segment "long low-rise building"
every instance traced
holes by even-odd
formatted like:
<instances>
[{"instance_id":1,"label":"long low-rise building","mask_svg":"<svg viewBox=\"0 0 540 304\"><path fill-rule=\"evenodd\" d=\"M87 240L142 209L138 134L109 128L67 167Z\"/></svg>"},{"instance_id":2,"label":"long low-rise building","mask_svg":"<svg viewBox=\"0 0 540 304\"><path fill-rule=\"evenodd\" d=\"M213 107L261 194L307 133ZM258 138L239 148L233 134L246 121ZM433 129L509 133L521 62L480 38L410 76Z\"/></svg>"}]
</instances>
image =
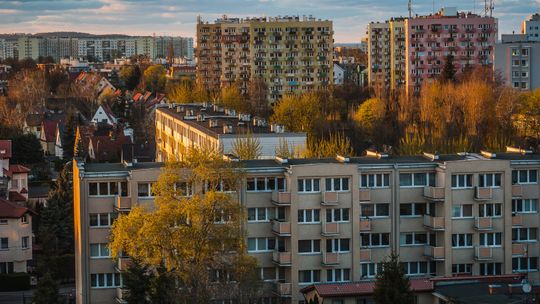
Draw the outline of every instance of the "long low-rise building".
<instances>
[{"instance_id":1,"label":"long low-rise building","mask_svg":"<svg viewBox=\"0 0 540 304\"><path fill-rule=\"evenodd\" d=\"M519 149L510 148L505 153L496 153L406 156L400 157L371 152L362 157L327 159L271 159L244 161L242 165L246 173L239 197L247 212L247 249L258 260L262 278L269 287L268 300L283 303L305 303L300 289L315 283L335 283L373 279L380 270L381 262L393 251L398 253L406 274L411 277L447 277L469 275L479 276L524 273L532 280L539 277L538 211L540 155ZM107 246L111 225L119 211L129 211L132 206L153 203L151 185L158 179L162 163L88 164L75 161L73 175L75 223L77 303L114 303L121 294L121 277L118 269L124 265L121 258L117 265L111 258Z\"/></svg>"}]
</instances>

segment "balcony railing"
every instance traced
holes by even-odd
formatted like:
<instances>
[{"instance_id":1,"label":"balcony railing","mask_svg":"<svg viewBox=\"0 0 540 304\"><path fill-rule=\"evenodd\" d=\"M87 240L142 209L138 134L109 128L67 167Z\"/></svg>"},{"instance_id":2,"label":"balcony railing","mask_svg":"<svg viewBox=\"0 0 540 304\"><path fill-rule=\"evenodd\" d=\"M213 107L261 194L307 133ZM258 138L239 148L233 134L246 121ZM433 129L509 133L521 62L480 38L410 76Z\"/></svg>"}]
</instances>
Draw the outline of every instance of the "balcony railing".
<instances>
[{"instance_id":1,"label":"balcony railing","mask_svg":"<svg viewBox=\"0 0 540 304\"><path fill-rule=\"evenodd\" d=\"M292 262L292 256L291 252L281 252L275 251L273 252L272 261L280 266L291 266Z\"/></svg>"},{"instance_id":2,"label":"balcony railing","mask_svg":"<svg viewBox=\"0 0 540 304\"><path fill-rule=\"evenodd\" d=\"M282 222L277 220L273 220L272 223L272 232L277 235L280 236L290 236L291 234L291 223L289 222Z\"/></svg>"},{"instance_id":3,"label":"balcony railing","mask_svg":"<svg viewBox=\"0 0 540 304\"><path fill-rule=\"evenodd\" d=\"M117 259L116 268L119 272L121 272L126 271L132 263L131 258L127 257L120 257Z\"/></svg>"},{"instance_id":4,"label":"balcony railing","mask_svg":"<svg viewBox=\"0 0 540 304\"><path fill-rule=\"evenodd\" d=\"M527 244L517 243L513 243L512 246L512 256L517 257L519 257L526 256L528 252Z\"/></svg>"},{"instance_id":5,"label":"balcony railing","mask_svg":"<svg viewBox=\"0 0 540 304\"><path fill-rule=\"evenodd\" d=\"M339 263L339 253L331 252L324 252L323 255L323 259L322 264L326 266L331 266L340 264Z\"/></svg>"},{"instance_id":6,"label":"balcony railing","mask_svg":"<svg viewBox=\"0 0 540 304\"><path fill-rule=\"evenodd\" d=\"M277 295L281 297L290 297L292 294L292 285L293 284L289 283L276 282L273 289L273 292Z\"/></svg>"},{"instance_id":7,"label":"balcony railing","mask_svg":"<svg viewBox=\"0 0 540 304\"><path fill-rule=\"evenodd\" d=\"M361 249L360 252L360 262L372 261L372 253L371 249Z\"/></svg>"},{"instance_id":8,"label":"balcony railing","mask_svg":"<svg viewBox=\"0 0 540 304\"><path fill-rule=\"evenodd\" d=\"M523 193L523 190L522 185L519 185L515 184L517 185L512 185L512 196L515 197L521 197Z\"/></svg>"},{"instance_id":9,"label":"balcony railing","mask_svg":"<svg viewBox=\"0 0 540 304\"><path fill-rule=\"evenodd\" d=\"M438 247L426 245L424 249L424 255L432 260L441 261L445 259L445 248L443 247Z\"/></svg>"},{"instance_id":10,"label":"balcony railing","mask_svg":"<svg viewBox=\"0 0 540 304\"><path fill-rule=\"evenodd\" d=\"M475 259L478 260L492 260L493 258L493 248L491 247L490 247L479 246L475 247Z\"/></svg>"},{"instance_id":11,"label":"balcony railing","mask_svg":"<svg viewBox=\"0 0 540 304\"><path fill-rule=\"evenodd\" d=\"M339 223L334 222L331 222L327 223L322 223L322 233L320 233L324 236L329 236L338 235L339 233Z\"/></svg>"},{"instance_id":12,"label":"balcony railing","mask_svg":"<svg viewBox=\"0 0 540 304\"><path fill-rule=\"evenodd\" d=\"M424 215L424 226L432 230L438 230L440 231L445 229L445 221L444 217L433 217L429 215Z\"/></svg>"},{"instance_id":13,"label":"balcony railing","mask_svg":"<svg viewBox=\"0 0 540 304\"><path fill-rule=\"evenodd\" d=\"M127 303L127 302L125 299L127 298L129 290L128 292L128 290L121 287L117 287L116 290L116 299L117 303L122 303L120 304Z\"/></svg>"},{"instance_id":14,"label":"balcony railing","mask_svg":"<svg viewBox=\"0 0 540 304\"><path fill-rule=\"evenodd\" d=\"M475 192L474 199L477 200L491 200L492 198L492 188L482 187L477 187L475 188Z\"/></svg>"},{"instance_id":15,"label":"balcony railing","mask_svg":"<svg viewBox=\"0 0 540 304\"><path fill-rule=\"evenodd\" d=\"M131 197L127 197L117 196L115 200L115 203L114 208L118 211L129 211L131 208Z\"/></svg>"},{"instance_id":16,"label":"balcony railing","mask_svg":"<svg viewBox=\"0 0 540 304\"><path fill-rule=\"evenodd\" d=\"M290 206L291 202L291 196L290 192L281 192L275 191L273 192L272 193L272 197L271 199L274 204L280 206Z\"/></svg>"},{"instance_id":17,"label":"balcony railing","mask_svg":"<svg viewBox=\"0 0 540 304\"><path fill-rule=\"evenodd\" d=\"M517 214L512 214L512 226L522 226L523 224L523 215L521 214L519 214L515 213Z\"/></svg>"},{"instance_id":18,"label":"balcony railing","mask_svg":"<svg viewBox=\"0 0 540 304\"><path fill-rule=\"evenodd\" d=\"M362 201L369 201L372 199L370 198L371 190L369 189L360 189L359 192L359 200Z\"/></svg>"},{"instance_id":19,"label":"balcony railing","mask_svg":"<svg viewBox=\"0 0 540 304\"><path fill-rule=\"evenodd\" d=\"M475 220L475 228L478 230L491 230L493 227L493 221L491 217L477 217Z\"/></svg>"},{"instance_id":20,"label":"balcony railing","mask_svg":"<svg viewBox=\"0 0 540 304\"><path fill-rule=\"evenodd\" d=\"M428 199L436 201L440 201L444 200L445 196L445 192L443 187L436 187L426 186L428 187L424 187L424 197Z\"/></svg>"},{"instance_id":21,"label":"balcony railing","mask_svg":"<svg viewBox=\"0 0 540 304\"><path fill-rule=\"evenodd\" d=\"M367 218L361 218L360 221L360 231L371 231L371 219Z\"/></svg>"},{"instance_id":22,"label":"balcony railing","mask_svg":"<svg viewBox=\"0 0 540 304\"><path fill-rule=\"evenodd\" d=\"M333 205L337 205L338 203L338 194L337 192L333 192L325 191L327 192L323 192L322 203L324 205L330 206Z\"/></svg>"}]
</instances>

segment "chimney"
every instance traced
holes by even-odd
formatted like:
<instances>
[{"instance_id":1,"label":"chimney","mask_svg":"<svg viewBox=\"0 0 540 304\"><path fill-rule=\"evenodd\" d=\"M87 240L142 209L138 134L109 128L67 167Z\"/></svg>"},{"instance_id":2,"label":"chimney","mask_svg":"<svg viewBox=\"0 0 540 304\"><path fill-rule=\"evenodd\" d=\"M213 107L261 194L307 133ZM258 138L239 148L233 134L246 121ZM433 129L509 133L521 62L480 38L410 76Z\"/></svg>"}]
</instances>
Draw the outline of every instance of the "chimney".
<instances>
[{"instance_id":1,"label":"chimney","mask_svg":"<svg viewBox=\"0 0 540 304\"><path fill-rule=\"evenodd\" d=\"M336 160L342 163L348 163L350 162L350 158L342 155L337 154L339 155L336 155Z\"/></svg>"},{"instance_id":2,"label":"chimney","mask_svg":"<svg viewBox=\"0 0 540 304\"><path fill-rule=\"evenodd\" d=\"M276 161L281 164L287 164L289 159L288 158L276 155L275 158Z\"/></svg>"},{"instance_id":3,"label":"chimney","mask_svg":"<svg viewBox=\"0 0 540 304\"><path fill-rule=\"evenodd\" d=\"M526 150L519 147L506 146L506 152L509 153L516 153L524 155L528 154L532 154L533 151L531 150Z\"/></svg>"},{"instance_id":4,"label":"chimney","mask_svg":"<svg viewBox=\"0 0 540 304\"><path fill-rule=\"evenodd\" d=\"M366 150L366 156L369 157L378 158L376 159L387 158L388 156L388 154L382 153L372 150Z\"/></svg>"},{"instance_id":5,"label":"chimney","mask_svg":"<svg viewBox=\"0 0 540 304\"><path fill-rule=\"evenodd\" d=\"M425 152L423 152L423 156L428 159L432 161L437 160L439 160L439 156L438 152L431 153Z\"/></svg>"},{"instance_id":6,"label":"chimney","mask_svg":"<svg viewBox=\"0 0 540 304\"><path fill-rule=\"evenodd\" d=\"M481 150L480 153L482 156L489 159L496 158L496 153L490 152L491 151Z\"/></svg>"},{"instance_id":7,"label":"chimney","mask_svg":"<svg viewBox=\"0 0 540 304\"><path fill-rule=\"evenodd\" d=\"M231 162L238 162L240 159L236 156L233 154L224 154L223 156L223 160L225 160Z\"/></svg>"}]
</instances>

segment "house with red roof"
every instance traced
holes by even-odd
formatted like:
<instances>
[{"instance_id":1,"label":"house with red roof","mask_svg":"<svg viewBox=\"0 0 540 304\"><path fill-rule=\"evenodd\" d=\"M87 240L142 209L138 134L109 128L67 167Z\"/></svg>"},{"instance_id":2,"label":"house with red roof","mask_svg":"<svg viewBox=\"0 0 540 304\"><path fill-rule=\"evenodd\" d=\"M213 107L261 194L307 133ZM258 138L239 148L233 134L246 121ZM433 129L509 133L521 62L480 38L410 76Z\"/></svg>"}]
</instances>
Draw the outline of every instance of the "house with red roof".
<instances>
[{"instance_id":1,"label":"house with red roof","mask_svg":"<svg viewBox=\"0 0 540 304\"><path fill-rule=\"evenodd\" d=\"M0 140L0 198L8 198L15 202L26 202L28 198L28 174L31 170L26 167L18 164L10 164L10 159L12 156L12 144L11 140Z\"/></svg>"},{"instance_id":2,"label":"house with red roof","mask_svg":"<svg viewBox=\"0 0 540 304\"><path fill-rule=\"evenodd\" d=\"M56 151L55 147L56 143L57 129L63 122L62 120L48 119L42 121L40 131L40 139L41 145L45 155L56 155Z\"/></svg>"},{"instance_id":3,"label":"house with red roof","mask_svg":"<svg viewBox=\"0 0 540 304\"><path fill-rule=\"evenodd\" d=\"M119 161L121 158L122 146L128 144L132 144L132 138L124 134L123 130L114 130L110 131L108 135L94 135L89 138L88 147L88 157L91 161L100 162L112 162Z\"/></svg>"},{"instance_id":4,"label":"house with red roof","mask_svg":"<svg viewBox=\"0 0 540 304\"><path fill-rule=\"evenodd\" d=\"M105 123L112 126L116 125L118 121L117 117L113 113L111 108L106 104L101 104L103 105L100 105L93 117L92 120L93 123Z\"/></svg>"},{"instance_id":5,"label":"house with red roof","mask_svg":"<svg viewBox=\"0 0 540 304\"><path fill-rule=\"evenodd\" d=\"M28 265L32 258L32 217L33 213L30 209L4 199L0 197L0 273L28 272Z\"/></svg>"}]
</instances>

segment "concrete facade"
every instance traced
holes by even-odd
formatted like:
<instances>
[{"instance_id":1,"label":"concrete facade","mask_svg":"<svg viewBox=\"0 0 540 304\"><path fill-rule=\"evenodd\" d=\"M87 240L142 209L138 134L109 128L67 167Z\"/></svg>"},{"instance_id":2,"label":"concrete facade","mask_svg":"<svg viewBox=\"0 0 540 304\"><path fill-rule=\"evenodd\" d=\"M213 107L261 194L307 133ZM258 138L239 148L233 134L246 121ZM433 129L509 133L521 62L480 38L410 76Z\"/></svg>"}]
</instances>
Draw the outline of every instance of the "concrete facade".
<instances>
[{"instance_id":1,"label":"concrete facade","mask_svg":"<svg viewBox=\"0 0 540 304\"><path fill-rule=\"evenodd\" d=\"M540 63L540 40L531 40L530 36L524 35L515 35L502 35L501 41L495 45L495 71L499 73L507 85L520 90L534 90L540 87L540 71L536 68Z\"/></svg>"}]
</instances>

